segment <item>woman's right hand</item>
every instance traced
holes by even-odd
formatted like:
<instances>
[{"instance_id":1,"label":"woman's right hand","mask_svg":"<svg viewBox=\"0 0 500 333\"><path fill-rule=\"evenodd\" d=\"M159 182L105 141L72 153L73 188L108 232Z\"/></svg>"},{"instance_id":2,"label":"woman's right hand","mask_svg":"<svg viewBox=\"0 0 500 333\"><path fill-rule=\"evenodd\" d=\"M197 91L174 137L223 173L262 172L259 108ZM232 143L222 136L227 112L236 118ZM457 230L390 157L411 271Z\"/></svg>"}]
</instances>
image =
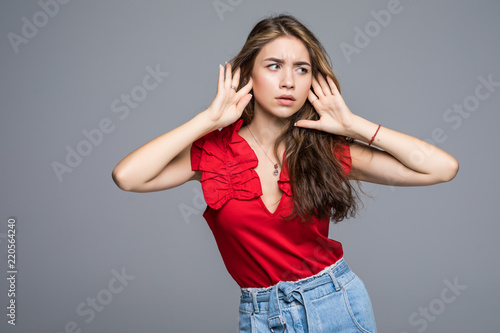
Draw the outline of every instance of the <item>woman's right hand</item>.
<instances>
[{"instance_id":1,"label":"woman's right hand","mask_svg":"<svg viewBox=\"0 0 500 333\"><path fill-rule=\"evenodd\" d=\"M240 116L252 97L249 93L252 88L252 81L251 77L246 85L244 86L237 92L230 86L239 87L240 72L240 68L237 68L232 78L231 63L226 63L225 69L221 64L219 67L218 87L216 96L206 111L209 119L213 122L216 129L225 127L233 123L240 118Z\"/></svg>"}]
</instances>

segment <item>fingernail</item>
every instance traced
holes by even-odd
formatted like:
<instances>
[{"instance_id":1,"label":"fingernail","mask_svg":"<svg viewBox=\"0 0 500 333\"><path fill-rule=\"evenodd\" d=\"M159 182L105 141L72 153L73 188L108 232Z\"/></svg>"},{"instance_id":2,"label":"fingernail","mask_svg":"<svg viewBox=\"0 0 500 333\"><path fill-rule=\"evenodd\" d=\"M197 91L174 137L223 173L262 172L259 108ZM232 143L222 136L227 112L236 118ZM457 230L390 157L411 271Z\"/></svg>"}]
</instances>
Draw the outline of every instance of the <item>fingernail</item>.
<instances>
[{"instance_id":1,"label":"fingernail","mask_svg":"<svg viewBox=\"0 0 500 333\"><path fill-rule=\"evenodd\" d=\"M294 125L295 127L297 123L295 121Z\"/></svg>"}]
</instances>

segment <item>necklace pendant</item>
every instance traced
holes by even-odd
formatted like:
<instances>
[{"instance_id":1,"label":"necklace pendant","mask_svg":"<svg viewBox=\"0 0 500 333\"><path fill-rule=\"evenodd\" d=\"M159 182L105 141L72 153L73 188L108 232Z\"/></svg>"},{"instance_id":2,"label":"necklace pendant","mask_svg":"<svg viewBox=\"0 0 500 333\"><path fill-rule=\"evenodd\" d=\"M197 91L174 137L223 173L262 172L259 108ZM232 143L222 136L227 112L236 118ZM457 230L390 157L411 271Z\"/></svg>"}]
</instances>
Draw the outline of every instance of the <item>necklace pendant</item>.
<instances>
[{"instance_id":1,"label":"necklace pendant","mask_svg":"<svg viewBox=\"0 0 500 333\"><path fill-rule=\"evenodd\" d=\"M279 172L278 171L278 164L275 164L274 166L275 170L273 171L273 175L276 176L278 176Z\"/></svg>"}]
</instances>

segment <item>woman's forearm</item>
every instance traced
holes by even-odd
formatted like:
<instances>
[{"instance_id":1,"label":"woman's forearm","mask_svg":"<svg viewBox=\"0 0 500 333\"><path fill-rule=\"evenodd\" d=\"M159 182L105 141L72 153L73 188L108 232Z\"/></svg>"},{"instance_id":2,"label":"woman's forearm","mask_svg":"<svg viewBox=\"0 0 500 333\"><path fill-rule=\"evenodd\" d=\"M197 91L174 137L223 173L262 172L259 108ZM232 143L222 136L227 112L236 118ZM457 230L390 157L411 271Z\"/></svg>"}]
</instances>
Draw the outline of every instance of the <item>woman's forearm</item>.
<instances>
[{"instance_id":1,"label":"woman's forearm","mask_svg":"<svg viewBox=\"0 0 500 333\"><path fill-rule=\"evenodd\" d=\"M433 174L445 181L451 180L456 174L458 170L458 161L451 155L445 151L429 143L415 137L381 126L372 144L382 149L397 159L403 164L414 171L427 174ZM363 118L356 115L347 135L352 138L364 142L369 143L377 130L378 125Z\"/></svg>"},{"instance_id":2,"label":"woman's forearm","mask_svg":"<svg viewBox=\"0 0 500 333\"><path fill-rule=\"evenodd\" d=\"M118 186L123 189L130 189L141 185L153 179L183 150L190 144L204 135L216 129L214 123L208 119L205 110L197 115L187 122L180 126L150 141L134 151L121 160L114 169L112 173L113 179Z\"/></svg>"}]
</instances>

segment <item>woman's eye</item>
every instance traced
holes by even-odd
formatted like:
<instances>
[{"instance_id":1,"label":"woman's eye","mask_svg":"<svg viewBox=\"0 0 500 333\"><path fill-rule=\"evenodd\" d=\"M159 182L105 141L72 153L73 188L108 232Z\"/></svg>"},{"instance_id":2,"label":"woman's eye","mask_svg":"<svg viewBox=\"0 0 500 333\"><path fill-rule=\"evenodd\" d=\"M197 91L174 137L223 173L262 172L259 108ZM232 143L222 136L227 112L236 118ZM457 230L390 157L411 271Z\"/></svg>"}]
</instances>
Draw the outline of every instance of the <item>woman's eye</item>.
<instances>
[{"instance_id":1,"label":"woman's eye","mask_svg":"<svg viewBox=\"0 0 500 333\"><path fill-rule=\"evenodd\" d=\"M266 66L272 70L276 70L279 69L279 64L273 64ZM309 70L307 68L301 67L299 68L298 69L301 74L305 74L309 72Z\"/></svg>"}]
</instances>

